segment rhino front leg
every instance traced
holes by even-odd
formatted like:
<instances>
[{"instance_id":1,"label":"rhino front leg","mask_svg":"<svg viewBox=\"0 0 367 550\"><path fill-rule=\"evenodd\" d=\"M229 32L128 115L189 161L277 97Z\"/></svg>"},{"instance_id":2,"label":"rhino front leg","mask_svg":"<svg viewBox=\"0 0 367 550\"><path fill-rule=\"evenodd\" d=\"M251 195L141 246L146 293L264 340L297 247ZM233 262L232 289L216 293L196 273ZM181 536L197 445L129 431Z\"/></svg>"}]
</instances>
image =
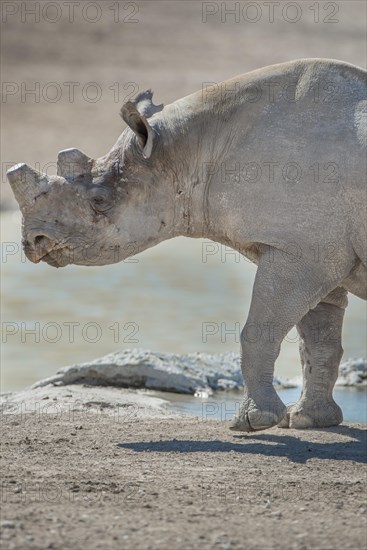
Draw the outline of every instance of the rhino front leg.
<instances>
[{"instance_id":1,"label":"rhino front leg","mask_svg":"<svg viewBox=\"0 0 367 550\"><path fill-rule=\"evenodd\" d=\"M281 250L271 248L261 255L255 280L249 315L245 326L241 334L242 358L241 366L245 385L244 399L238 416L231 427L232 430L247 431L266 429L278 424L286 414L287 410L274 389L273 384L274 365L280 351L280 345L287 332L304 317L312 304L317 304L320 298L319 293L323 287L322 281L323 273L313 273L309 262L291 259Z\"/></svg>"},{"instance_id":2,"label":"rhino front leg","mask_svg":"<svg viewBox=\"0 0 367 550\"><path fill-rule=\"evenodd\" d=\"M297 328L300 338L300 352L303 376L303 387L301 397L297 403L288 407L287 414L280 424L280 427L301 428L324 427L338 425L342 422L343 416L340 408L335 402L332 395L333 390L338 374L339 365L343 352L341 342L342 326L345 309L347 305L347 291L339 287L333 291L314 308L307 313L298 324Z\"/></svg>"}]
</instances>

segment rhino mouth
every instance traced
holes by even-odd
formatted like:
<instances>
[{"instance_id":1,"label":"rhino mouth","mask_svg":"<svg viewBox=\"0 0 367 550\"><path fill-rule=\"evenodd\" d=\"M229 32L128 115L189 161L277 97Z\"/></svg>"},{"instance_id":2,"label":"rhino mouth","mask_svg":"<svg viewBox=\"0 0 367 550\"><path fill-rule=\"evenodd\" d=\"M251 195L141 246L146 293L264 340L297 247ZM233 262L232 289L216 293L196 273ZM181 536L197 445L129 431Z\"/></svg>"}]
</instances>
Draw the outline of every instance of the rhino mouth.
<instances>
[{"instance_id":1,"label":"rhino mouth","mask_svg":"<svg viewBox=\"0 0 367 550\"><path fill-rule=\"evenodd\" d=\"M56 248L56 247L50 251L40 258L40 261L44 262L53 267L59 268L60 267L64 267L72 262L70 256L66 250L65 254L65 248Z\"/></svg>"},{"instance_id":2,"label":"rhino mouth","mask_svg":"<svg viewBox=\"0 0 367 550\"><path fill-rule=\"evenodd\" d=\"M61 267L69 264L71 261L72 252L70 248L61 243L53 242L49 239L45 237L40 237L39 240L32 244L27 240L24 239L22 243L26 257L33 263L38 263L43 261L54 267Z\"/></svg>"}]
</instances>

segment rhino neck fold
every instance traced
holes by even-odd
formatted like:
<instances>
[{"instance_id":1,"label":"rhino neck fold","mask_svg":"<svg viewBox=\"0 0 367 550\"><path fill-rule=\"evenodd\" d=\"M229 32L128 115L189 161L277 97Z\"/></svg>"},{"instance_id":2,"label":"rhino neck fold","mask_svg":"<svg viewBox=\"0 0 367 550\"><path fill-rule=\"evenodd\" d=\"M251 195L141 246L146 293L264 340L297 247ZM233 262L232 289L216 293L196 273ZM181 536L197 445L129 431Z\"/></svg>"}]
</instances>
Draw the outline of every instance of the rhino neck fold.
<instances>
[{"instance_id":1,"label":"rhino neck fold","mask_svg":"<svg viewBox=\"0 0 367 550\"><path fill-rule=\"evenodd\" d=\"M195 177L189 175L174 182L174 193L173 236L183 236L196 238L207 237L209 213L207 212L206 203L204 200L205 190L205 186Z\"/></svg>"},{"instance_id":2,"label":"rhino neck fold","mask_svg":"<svg viewBox=\"0 0 367 550\"><path fill-rule=\"evenodd\" d=\"M157 126L158 132L163 141L159 150L160 164L165 173L173 194L173 203L174 211L173 218L172 237L179 236L216 239L219 235L216 222L211 216L209 199L212 174L210 167L221 163L231 142L229 132L222 132L220 136L216 119L205 111L201 112L200 100L195 108L192 104L187 105L184 99L167 106L159 118Z\"/></svg>"}]
</instances>

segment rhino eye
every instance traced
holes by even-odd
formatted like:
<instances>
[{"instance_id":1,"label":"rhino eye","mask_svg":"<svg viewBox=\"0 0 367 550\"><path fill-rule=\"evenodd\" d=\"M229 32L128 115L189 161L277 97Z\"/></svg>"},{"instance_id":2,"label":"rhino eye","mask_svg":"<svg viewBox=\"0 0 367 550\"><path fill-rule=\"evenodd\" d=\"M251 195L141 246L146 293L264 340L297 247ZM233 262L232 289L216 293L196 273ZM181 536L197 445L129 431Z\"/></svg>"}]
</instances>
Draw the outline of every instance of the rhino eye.
<instances>
[{"instance_id":1,"label":"rhino eye","mask_svg":"<svg viewBox=\"0 0 367 550\"><path fill-rule=\"evenodd\" d=\"M105 202L105 198L101 196L94 196L92 200L95 205L103 205Z\"/></svg>"},{"instance_id":2,"label":"rhino eye","mask_svg":"<svg viewBox=\"0 0 367 550\"><path fill-rule=\"evenodd\" d=\"M100 212L102 213L106 211L110 208L111 208L111 203L108 199L108 198L101 194L95 194L90 200L92 208L95 212Z\"/></svg>"}]
</instances>

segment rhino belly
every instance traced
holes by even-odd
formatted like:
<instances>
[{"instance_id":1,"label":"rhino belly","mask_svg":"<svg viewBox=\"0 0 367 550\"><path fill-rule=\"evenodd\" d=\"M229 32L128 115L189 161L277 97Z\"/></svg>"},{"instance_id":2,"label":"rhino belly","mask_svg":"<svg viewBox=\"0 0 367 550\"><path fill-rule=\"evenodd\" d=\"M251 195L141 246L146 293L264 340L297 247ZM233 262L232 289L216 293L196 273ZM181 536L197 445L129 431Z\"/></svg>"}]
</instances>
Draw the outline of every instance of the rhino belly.
<instances>
[{"instance_id":1,"label":"rhino belly","mask_svg":"<svg viewBox=\"0 0 367 550\"><path fill-rule=\"evenodd\" d=\"M350 292L358 297L362 299L367 300L367 267L360 261L353 269L346 279L344 279L341 285Z\"/></svg>"}]
</instances>

